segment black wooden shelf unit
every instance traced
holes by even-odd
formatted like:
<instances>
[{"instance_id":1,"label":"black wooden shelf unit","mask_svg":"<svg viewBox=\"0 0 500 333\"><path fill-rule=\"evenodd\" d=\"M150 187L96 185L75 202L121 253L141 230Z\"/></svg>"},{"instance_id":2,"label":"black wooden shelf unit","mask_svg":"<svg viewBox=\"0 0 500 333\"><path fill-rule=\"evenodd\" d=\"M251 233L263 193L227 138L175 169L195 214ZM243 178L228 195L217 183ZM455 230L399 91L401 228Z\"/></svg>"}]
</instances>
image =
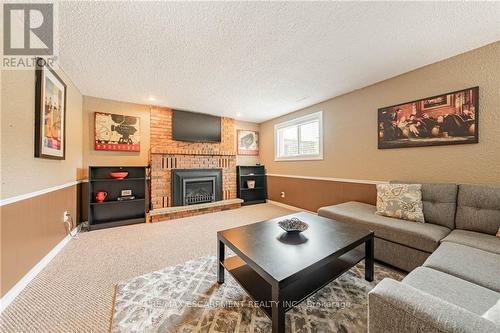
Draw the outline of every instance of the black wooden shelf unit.
<instances>
[{"instance_id":1,"label":"black wooden shelf unit","mask_svg":"<svg viewBox=\"0 0 500 333\"><path fill-rule=\"evenodd\" d=\"M89 169L89 205L88 210L89 230L93 230L111 227L120 226L138 223L144 223L146 219L146 167L125 167L121 166L115 167L105 167L91 166ZM123 179L114 179L108 173L116 171L124 171L128 172L128 176ZM119 200L117 199L122 196L122 190L130 190L135 199ZM108 192L104 202L96 202L96 193L101 191Z\"/></svg>"},{"instance_id":2,"label":"black wooden shelf unit","mask_svg":"<svg viewBox=\"0 0 500 333\"><path fill-rule=\"evenodd\" d=\"M260 165L253 166L237 166L237 187L238 197L244 200L243 205L248 205L261 203L265 203L267 198L267 184L265 172L265 167ZM248 186L248 181L255 181L255 188L249 188Z\"/></svg>"}]
</instances>

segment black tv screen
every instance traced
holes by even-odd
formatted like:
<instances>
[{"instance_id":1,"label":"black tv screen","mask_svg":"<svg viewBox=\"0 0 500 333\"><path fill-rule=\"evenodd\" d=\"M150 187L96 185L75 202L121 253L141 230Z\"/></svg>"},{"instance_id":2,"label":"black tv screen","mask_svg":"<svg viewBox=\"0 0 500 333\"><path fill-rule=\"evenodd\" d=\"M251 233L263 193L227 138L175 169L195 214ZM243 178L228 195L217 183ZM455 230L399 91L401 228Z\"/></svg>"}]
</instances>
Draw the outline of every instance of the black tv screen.
<instances>
[{"instance_id":1,"label":"black tv screen","mask_svg":"<svg viewBox=\"0 0 500 333\"><path fill-rule=\"evenodd\" d=\"M172 128L173 138L174 140L196 142L221 142L221 118L215 116L192 112L177 110L173 110Z\"/></svg>"}]
</instances>

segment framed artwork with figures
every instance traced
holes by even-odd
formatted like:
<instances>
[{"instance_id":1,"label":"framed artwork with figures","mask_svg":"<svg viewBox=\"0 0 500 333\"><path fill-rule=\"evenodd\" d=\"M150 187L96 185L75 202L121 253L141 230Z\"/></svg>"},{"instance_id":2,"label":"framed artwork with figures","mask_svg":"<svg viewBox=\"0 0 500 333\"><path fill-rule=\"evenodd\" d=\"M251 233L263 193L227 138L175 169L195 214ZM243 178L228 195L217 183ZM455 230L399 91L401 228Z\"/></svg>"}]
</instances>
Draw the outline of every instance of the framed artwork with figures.
<instances>
[{"instance_id":1,"label":"framed artwork with figures","mask_svg":"<svg viewBox=\"0 0 500 333\"><path fill-rule=\"evenodd\" d=\"M378 149L400 148L478 143L479 139L478 129L479 121L479 87L475 87L399 104L378 109Z\"/></svg>"},{"instance_id":2,"label":"framed artwork with figures","mask_svg":"<svg viewBox=\"0 0 500 333\"><path fill-rule=\"evenodd\" d=\"M130 152L140 152L140 117L126 115L95 112L94 122L95 128L94 127L95 134L94 149L97 150L115 151Z\"/></svg>"},{"instance_id":3,"label":"framed artwork with figures","mask_svg":"<svg viewBox=\"0 0 500 333\"><path fill-rule=\"evenodd\" d=\"M259 134L257 131L245 130L237 130L237 147L239 155L259 155L259 147L258 138Z\"/></svg>"},{"instance_id":4,"label":"framed artwork with figures","mask_svg":"<svg viewBox=\"0 0 500 333\"><path fill-rule=\"evenodd\" d=\"M65 121L66 111L66 85L62 80L48 64L41 58L36 58L35 81L35 139L34 156L40 158L65 160L65 145L66 125Z\"/></svg>"}]
</instances>

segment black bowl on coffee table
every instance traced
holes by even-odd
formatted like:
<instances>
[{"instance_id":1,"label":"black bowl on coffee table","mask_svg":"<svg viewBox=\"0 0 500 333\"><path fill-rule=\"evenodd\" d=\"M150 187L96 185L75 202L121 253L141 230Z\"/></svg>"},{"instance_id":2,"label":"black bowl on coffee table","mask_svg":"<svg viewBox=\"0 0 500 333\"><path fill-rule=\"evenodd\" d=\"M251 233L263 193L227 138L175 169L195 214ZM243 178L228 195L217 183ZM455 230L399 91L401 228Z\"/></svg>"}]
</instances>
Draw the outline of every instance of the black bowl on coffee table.
<instances>
[{"instance_id":1,"label":"black bowl on coffee table","mask_svg":"<svg viewBox=\"0 0 500 333\"><path fill-rule=\"evenodd\" d=\"M374 258L374 235L372 231L304 212L300 212L286 216L217 232L219 266L218 264L217 280L219 284L224 283L225 270L230 272L232 276L258 305L261 310L272 320L272 333L285 332L285 312L292 308L356 265L360 261L365 260L365 279L369 282L373 281ZM284 232L278 235L277 224L280 220L291 219L295 217L308 223L309 227L306 232ZM226 258L226 246L234 252L234 256ZM357 249L359 245L364 245L364 250Z\"/></svg>"},{"instance_id":2,"label":"black bowl on coffee table","mask_svg":"<svg viewBox=\"0 0 500 333\"><path fill-rule=\"evenodd\" d=\"M278 224L280 227L288 233L299 233L304 231L308 229L309 225L306 223L295 217L279 221Z\"/></svg>"}]
</instances>

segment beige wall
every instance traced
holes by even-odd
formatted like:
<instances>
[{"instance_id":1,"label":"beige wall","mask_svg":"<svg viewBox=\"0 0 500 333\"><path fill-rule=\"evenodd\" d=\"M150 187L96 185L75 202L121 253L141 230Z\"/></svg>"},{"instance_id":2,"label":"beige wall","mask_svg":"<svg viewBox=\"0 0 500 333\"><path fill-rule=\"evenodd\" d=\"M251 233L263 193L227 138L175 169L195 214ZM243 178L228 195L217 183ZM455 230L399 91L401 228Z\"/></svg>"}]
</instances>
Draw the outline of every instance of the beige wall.
<instances>
[{"instance_id":1,"label":"beige wall","mask_svg":"<svg viewBox=\"0 0 500 333\"><path fill-rule=\"evenodd\" d=\"M109 100L86 96L83 96L83 159L84 173L86 176L88 166L118 166L122 165L133 166L148 166L150 142L150 106ZM94 112L113 113L140 117L141 145L140 152L126 152L104 151L98 151L94 150Z\"/></svg>"},{"instance_id":2,"label":"beige wall","mask_svg":"<svg viewBox=\"0 0 500 333\"><path fill-rule=\"evenodd\" d=\"M500 41L475 50L416 70L356 91L326 101L307 108L261 124L261 162L266 165L268 173L293 175L314 176L369 180L386 180L395 179L425 181L462 182L500 185ZM478 85L480 90L479 107L479 144L380 150L377 149L377 108L457 90ZM324 161L294 161L278 162L274 161L274 136L273 127L276 123L319 110L324 111Z\"/></svg>"},{"instance_id":3,"label":"beige wall","mask_svg":"<svg viewBox=\"0 0 500 333\"><path fill-rule=\"evenodd\" d=\"M77 198L79 190L78 184L68 187L2 206L0 209L1 213L1 248L0 257L1 261L0 270L0 293L2 297L67 235L63 223L63 212L67 210L74 219L77 215Z\"/></svg>"},{"instance_id":4,"label":"beige wall","mask_svg":"<svg viewBox=\"0 0 500 333\"><path fill-rule=\"evenodd\" d=\"M239 165L254 165L258 163L260 163L260 158L258 155L256 156L236 155L236 164ZM237 120L235 123L236 132L238 130L245 130L260 131L260 125L255 123L240 121ZM237 135L235 135L236 141L237 139ZM237 147L237 145L234 146Z\"/></svg>"},{"instance_id":5,"label":"beige wall","mask_svg":"<svg viewBox=\"0 0 500 333\"><path fill-rule=\"evenodd\" d=\"M1 163L2 175L1 198L3 199L67 183L77 179L77 171L82 165L82 95L65 74L61 71L56 71L67 86L66 141L66 155L65 160L53 160L34 157L35 74L34 70L2 70L1 103Z\"/></svg>"},{"instance_id":6,"label":"beige wall","mask_svg":"<svg viewBox=\"0 0 500 333\"><path fill-rule=\"evenodd\" d=\"M61 71L56 71L67 86L66 133L66 153L65 160L55 160L34 158L35 70L11 70L1 72L1 198L4 199L72 182L78 179L78 171L82 166L82 95L65 74ZM77 209L78 185L73 185L59 190L1 206L0 211L1 248L0 293L2 297L23 276L65 237L66 233L63 221L63 213L67 210L76 221L77 217Z\"/></svg>"},{"instance_id":7,"label":"beige wall","mask_svg":"<svg viewBox=\"0 0 500 333\"><path fill-rule=\"evenodd\" d=\"M146 105L127 103L92 97L88 96L83 96L83 164L85 169L93 165L99 166L112 165L148 165L149 161L150 137L150 106ZM114 113L137 116L140 117L141 124L141 151L137 153L131 152L98 151L94 150L94 112ZM235 129L259 130L259 125L254 123L239 121L235 121ZM237 156L237 164L254 164L259 162L259 156Z\"/></svg>"}]
</instances>

